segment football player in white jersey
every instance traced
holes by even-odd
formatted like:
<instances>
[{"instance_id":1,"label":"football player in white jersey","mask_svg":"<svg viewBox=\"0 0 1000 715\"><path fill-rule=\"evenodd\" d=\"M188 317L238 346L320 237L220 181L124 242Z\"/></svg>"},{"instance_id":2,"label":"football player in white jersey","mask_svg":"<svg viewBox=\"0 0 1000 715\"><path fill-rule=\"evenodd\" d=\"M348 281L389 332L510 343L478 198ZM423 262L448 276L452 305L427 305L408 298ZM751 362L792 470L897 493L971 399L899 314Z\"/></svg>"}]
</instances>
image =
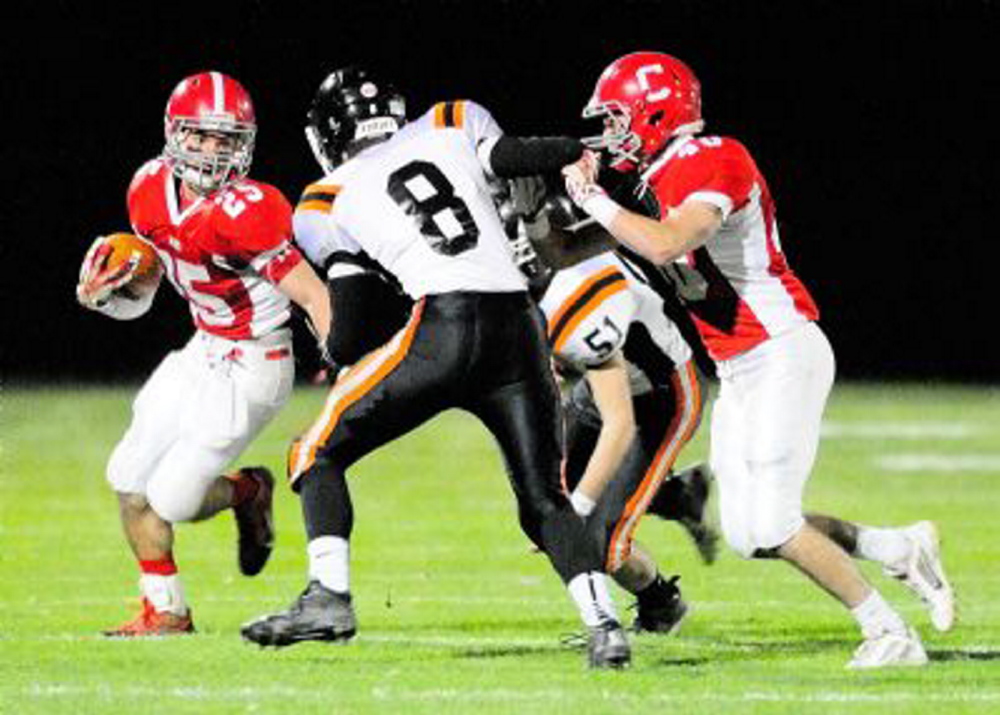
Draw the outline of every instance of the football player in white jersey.
<instances>
[{"instance_id":1,"label":"football player in white jersey","mask_svg":"<svg viewBox=\"0 0 1000 715\"><path fill-rule=\"evenodd\" d=\"M723 535L743 557L780 557L794 564L849 608L859 625L864 639L848 666L857 668L926 664L927 656L918 635L867 581L835 538L857 548L856 555L876 560L915 591L928 605L935 628L947 631L954 621L954 599L942 567L935 528L925 521L904 529L871 529L828 518L805 519L801 498L817 452L821 415L834 378L834 353L816 322L819 311L805 287L789 267L779 240L773 202L765 181L747 150L732 138L698 135L702 128L700 85L690 69L677 59L661 53L637 52L616 60L601 75L583 115L604 119L604 133L589 144L608 152L613 169L638 172L660 208L654 219L622 208L597 184L598 156L589 152L564 172L570 197L619 241L666 271L677 287L715 364L721 385L711 424L711 466L718 479ZM853 529L857 537L851 545L842 537Z\"/></svg>"},{"instance_id":2,"label":"football player in white jersey","mask_svg":"<svg viewBox=\"0 0 1000 715\"><path fill-rule=\"evenodd\" d=\"M532 241L544 249L547 230L554 221L565 226L574 220L566 197L553 196L538 210L517 196L538 192L521 190L528 181L512 181L510 210L502 212L522 219L507 221L508 234L518 248L515 252L544 313L556 362L569 384L565 390L567 458L565 476L572 504L604 547L607 570L621 586L638 598L635 630L668 633L677 629L687 610L676 583L679 577L664 580L651 556L632 541L634 532L655 497L669 509L669 517L687 527L706 562L714 561L716 535L703 521L709 486L707 469L700 465L673 476L673 463L700 423L702 387L690 347L676 325L667 316L663 298L651 288L639 268L610 250L565 266L551 273L534 253Z\"/></svg>"},{"instance_id":3,"label":"football player in white jersey","mask_svg":"<svg viewBox=\"0 0 1000 715\"><path fill-rule=\"evenodd\" d=\"M302 500L308 540L309 584L289 610L259 619L243 627L244 638L262 645L283 646L306 640L347 640L357 627L351 604L348 561L353 511L344 473L354 462L448 408L462 408L476 415L498 440L506 462L525 534L546 553L576 604L589 631L588 660L593 667L620 667L630 662L630 648L607 591L600 549L587 533L561 486L561 411L541 314L527 293L525 280L513 261L488 185L491 176L511 177L559 170L581 156L580 142L567 138L520 139L503 134L487 110L472 101L441 102L408 124L402 97L361 69L349 68L332 73L320 87L310 112L307 134L327 177L307 188L294 217L297 243L315 264L324 265L334 253L365 254L396 278L415 303L408 322L392 339L340 374L317 421L293 446L289 458L289 478Z\"/></svg>"},{"instance_id":4,"label":"football player in white jersey","mask_svg":"<svg viewBox=\"0 0 1000 715\"><path fill-rule=\"evenodd\" d=\"M186 346L166 355L134 400L132 422L110 457L106 476L117 494L123 530L138 563L143 607L138 617L105 634L120 637L162 636L193 631L193 623L173 554L174 524L206 519L229 507L234 510L239 532L239 568L247 576L261 571L272 550L272 477L265 467L252 467L221 474L288 401L294 375L290 321L292 303L301 306L325 339L331 309L325 286L292 243L291 206L275 187L248 178L257 124L249 94L236 80L218 72L204 72L184 79L170 96L165 115L165 152L138 169L128 190L129 216L134 232L155 250L170 282L188 303L196 331ZM109 263L112 247L108 238L96 239L83 263L76 295L83 306L117 319L134 319L150 308L155 288L140 297L128 290L136 265Z\"/></svg>"}]
</instances>

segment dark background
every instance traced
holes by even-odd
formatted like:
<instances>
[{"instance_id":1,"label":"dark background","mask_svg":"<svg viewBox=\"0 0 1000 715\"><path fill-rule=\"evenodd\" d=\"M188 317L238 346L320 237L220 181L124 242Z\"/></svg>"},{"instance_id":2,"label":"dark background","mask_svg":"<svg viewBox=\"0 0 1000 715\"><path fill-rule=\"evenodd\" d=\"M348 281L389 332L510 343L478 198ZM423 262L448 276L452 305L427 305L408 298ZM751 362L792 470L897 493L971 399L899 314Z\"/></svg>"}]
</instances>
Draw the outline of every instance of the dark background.
<instances>
[{"instance_id":1,"label":"dark background","mask_svg":"<svg viewBox=\"0 0 1000 715\"><path fill-rule=\"evenodd\" d=\"M404 1L334 2L290 3L134 3L132 10L70 2L36 3L16 11L5 33L6 119L3 261L3 376L14 381L136 379L151 370L166 349L183 344L191 330L185 305L166 285L148 316L121 324L77 307L73 291L80 258L95 235L128 228L124 194L134 169L162 149L162 111L172 87L187 74L213 68L236 76L255 98L259 127L253 177L278 185L293 202L305 184L320 176L301 132L304 110L325 73L346 63L361 63L394 80L407 96L412 117L441 99L473 98L490 109L507 132L520 134L593 133L578 116L602 67L623 53L641 49L663 50L686 60L701 78L708 132L736 136L753 151L775 194L784 249L820 304L823 325L836 348L841 378L994 382L1000 375L991 337L996 319L997 230L986 211L996 202L997 54L997 10L994 2L722 2L700 1L573 3Z\"/></svg>"}]
</instances>

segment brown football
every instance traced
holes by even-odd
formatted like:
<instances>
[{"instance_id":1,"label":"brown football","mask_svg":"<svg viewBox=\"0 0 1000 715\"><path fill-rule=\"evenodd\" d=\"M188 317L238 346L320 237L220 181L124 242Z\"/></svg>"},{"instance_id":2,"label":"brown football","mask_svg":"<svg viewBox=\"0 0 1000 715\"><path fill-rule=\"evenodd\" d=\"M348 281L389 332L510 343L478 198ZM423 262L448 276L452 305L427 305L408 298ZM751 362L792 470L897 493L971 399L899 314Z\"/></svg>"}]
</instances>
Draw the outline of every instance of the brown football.
<instances>
[{"instance_id":1,"label":"brown football","mask_svg":"<svg viewBox=\"0 0 1000 715\"><path fill-rule=\"evenodd\" d=\"M130 260L134 253L139 255L139 262L133 278L119 290L130 297L136 298L150 290L155 290L159 283L163 271L160 259L151 245L134 234L122 232L107 236L108 241L112 248L112 253L108 256L107 269L113 269Z\"/></svg>"}]
</instances>

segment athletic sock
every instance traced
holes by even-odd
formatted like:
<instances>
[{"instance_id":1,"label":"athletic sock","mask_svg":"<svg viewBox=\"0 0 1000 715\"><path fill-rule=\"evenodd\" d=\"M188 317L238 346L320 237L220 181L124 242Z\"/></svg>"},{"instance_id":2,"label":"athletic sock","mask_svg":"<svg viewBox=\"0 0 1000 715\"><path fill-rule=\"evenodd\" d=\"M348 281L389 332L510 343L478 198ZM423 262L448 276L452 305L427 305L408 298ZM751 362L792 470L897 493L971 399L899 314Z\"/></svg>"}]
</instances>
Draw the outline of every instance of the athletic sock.
<instances>
[{"instance_id":1,"label":"athletic sock","mask_svg":"<svg viewBox=\"0 0 1000 715\"><path fill-rule=\"evenodd\" d=\"M349 542L344 538L333 536L321 536L310 541L307 546L307 552L309 560L309 576L311 580L317 580L325 587L335 592L344 593L349 593Z\"/></svg>"},{"instance_id":2,"label":"athletic sock","mask_svg":"<svg viewBox=\"0 0 1000 715\"><path fill-rule=\"evenodd\" d=\"M596 627L608 621L618 621L616 611L607 587L606 579L603 573L594 571L579 574L571 579L567 586L570 595L577 606L584 624L588 627Z\"/></svg>"},{"instance_id":3,"label":"athletic sock","mask_svg":"<svg viewBox=\"0 0 1000 715\"><path fill-rule=\"evenodd\" d=\"M910 551L911 546L902 529L890 528L880 528L858 525L857 556L877 562L887 567L896 567L905 561Z\"/></svg>"},{"instance_id":4,"label":"athletic sock","mask_svg":"<svg viewBox=\"0 0 1000 715\"><path fill-rule=\"evenodd\" d=\"M885 632L906 633L907 629L905 623L899 615L883 598L874 588L870 595L858 605L851 609L852 614L858 623L865 638L873 637Z\"/></svg>"},{"instance_id":5,"label":"athletic sock","mask_svg":"<svg viewBox=\"0 0 1000 715\"><path fill-rule=\"evenodd\" d=\"M183 586L171 554L165 558L154 560L140 560L139 564L141 572L139 583L140 591L157 612L167 612L180 616L188 615L189 609L185 598Z\"/></svg>"}]
</instances>

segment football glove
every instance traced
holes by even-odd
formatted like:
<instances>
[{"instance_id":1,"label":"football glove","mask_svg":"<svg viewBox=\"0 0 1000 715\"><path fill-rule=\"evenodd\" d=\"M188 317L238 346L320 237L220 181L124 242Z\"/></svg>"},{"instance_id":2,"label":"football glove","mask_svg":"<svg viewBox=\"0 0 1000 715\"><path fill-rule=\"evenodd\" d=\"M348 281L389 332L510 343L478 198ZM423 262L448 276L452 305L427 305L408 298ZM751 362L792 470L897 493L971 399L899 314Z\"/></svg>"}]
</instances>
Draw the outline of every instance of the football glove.
<instances>
[{"instance_id":1,"label":"football glove","mask_svg":"<svg viewBox=\"0 0 1000 715\"><path fill-rule=\"evenodd\" d=\"M78 303L91 310L99 310L104 307L115 291L129 282L134 277L142 256L136 251L125 261L114 267L109 267L108 262L113 250L107 237L99 236L90 246L81 265L76 292Z\"/></svg>"}]
</instances>

